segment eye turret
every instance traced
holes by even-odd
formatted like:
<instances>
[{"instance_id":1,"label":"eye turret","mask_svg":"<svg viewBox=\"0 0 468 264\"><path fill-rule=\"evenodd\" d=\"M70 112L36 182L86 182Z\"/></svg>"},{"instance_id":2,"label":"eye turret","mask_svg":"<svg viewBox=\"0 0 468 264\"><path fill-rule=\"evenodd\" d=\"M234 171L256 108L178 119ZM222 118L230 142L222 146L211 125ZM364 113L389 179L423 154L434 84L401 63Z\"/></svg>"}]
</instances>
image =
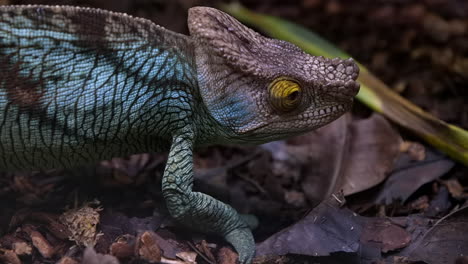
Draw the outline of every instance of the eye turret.
<instances>
[{"instance_id":1,"label":"eye turret","mask_svg":"<svg viewBox=\"0 0 468 264\"><path fill-rule=\"evenodd\" d=\"M302 88L300 84L296 81L288 78L281 77L274 80L269 86L269 100L273 108L280 113L288 113L297 109L301 102L302 96Z\"/></svg>"}]
</instances>

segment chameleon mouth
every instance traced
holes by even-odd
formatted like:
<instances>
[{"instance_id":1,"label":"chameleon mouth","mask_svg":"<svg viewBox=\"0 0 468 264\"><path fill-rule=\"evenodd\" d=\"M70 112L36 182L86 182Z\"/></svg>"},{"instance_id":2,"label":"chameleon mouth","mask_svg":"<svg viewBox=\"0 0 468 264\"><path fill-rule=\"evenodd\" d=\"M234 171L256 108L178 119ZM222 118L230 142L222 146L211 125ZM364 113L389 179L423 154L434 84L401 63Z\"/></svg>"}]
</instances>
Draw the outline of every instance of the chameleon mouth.
<instances>
[{"instance_id":1,"label":"chameleon mouth","mask_svg":"<svg viewBox=\"0 0 468 264\"><path fill-rule=\"evenodd\" d=\"M348 100L354 98L357 94L358 93L360 88L360 84L356 81L352 79L352 80L334 82L333 84L326 85L323 89L324 93L332 98L332 100L339 102L348 102Z\"/></svg>"},{"instance_id":2,"label":"chameleon mouth","mask_svg":"<svg viewBox=\"0 0 468 264\"><path fill-rule=\"evenodd\" d=\"M308 112L302 114L293 119L288 119L287 124L296 124L289 126L288 130L284 130L284 126L280 125L286 122L283 120L270 120L270 122L264 122L260 123L255 127L250 127L244 130L240 129L235 133L243 138L242 142L264 143L275 140L283 139L288 137L302 134L313 130L329 123L341 116L350 109L352 104L349 102L334 105ZM273 129L274 133L270 133ZM248 138L244 136L249 135Z\"/></svg>"},{"instance_id":3,"label":"chameleon mouth","mask_svg":"<svg viewBox=\"0 0 468 264\"><path fill-rule=\"evenodd\" d=\"M287 132L282 133L277 131L276 134L287 134L285 135L299 134L307 132L329 123L343 115L345 112L349 111L352 105L352 98L351 102L338 104L314 110L315 111L306 112L296 118L287 120L288 123L297 124L299 125L295 127L291 126ZM281 120L280 121L268 123L265 124L256 128L255 131L259 130L265 127L274 125L280 123L285 122Z\"/></svg>"},{"instance_id":4,"label":"chameleon mouth","mask_svg":"<svg viewBox=\"0 0 468 264\"><path fill-rule=\"evenodd\" d=\"M348 104L340 104L336 105L320 109L313 112L313 116L316 117L331 115L334 115L343 113L350 109L350 105Z\"/></svg>"},{"instance_id":5,"label":"chameleon mouth","mask_svg":"<svg viewBox=\"0 0 468 264\"><path fill-rule=\"evenodd\" d=\"M254 127L250 126L245 128L237 129L236 134L244 136L245 135L249 135L253 141L259 141L266 142L300 134L308 132L329 123L338 118L351 109L353 98L353 96L344 102L335 104L318 109L315 109L311 111L306 111L294 118L288 118L286 121L281 119L269 120L269 122L260 122ZM274 136L269 132L261 133L269 127L275 129ZM283 131L285 127L280 125L286 122L290 124L289 129Z\"/></svg>"},{"instance_id":6,"label":"chameleon mouth","mask_svg":"<svg viewBox=\"0 0 468 264\"><path fill-rule=\"evenodd\" d=\"M336 118L340 116L351 108L353 99L352 98L346 103L342 103L317 109L311 112L307 112L300 116L301 117L296 120L312 119L332 117L336 117Z\"/></svg>"}]
</instances>

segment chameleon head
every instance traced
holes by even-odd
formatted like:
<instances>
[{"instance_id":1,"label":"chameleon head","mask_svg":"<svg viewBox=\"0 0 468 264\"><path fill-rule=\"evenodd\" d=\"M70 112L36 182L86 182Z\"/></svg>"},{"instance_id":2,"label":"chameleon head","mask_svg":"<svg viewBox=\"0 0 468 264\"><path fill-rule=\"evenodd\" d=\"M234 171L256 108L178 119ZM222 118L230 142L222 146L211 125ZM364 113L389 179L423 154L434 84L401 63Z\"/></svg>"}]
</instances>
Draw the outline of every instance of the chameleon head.
<instances>
[{"instance_id":1,"label":"chameleon head","mask_svg":"<svg viewBox=\"0 0 468 264\"><path fill-rule=\"evenodd\" d=\"M225 129L230 136L242 141L260 143L278 139L312 130L333 121L351 108L353 100L359 89L359 85L356 81L359 71L353 60L329 59L308 55L291 43L279 40L266 38L246 27L230 16L218 10L204 7L197 7L189 10L188 22L191 35L195 42L195 54L200 92L205 105L213 118Z\"/></svg>"}]
</instances>

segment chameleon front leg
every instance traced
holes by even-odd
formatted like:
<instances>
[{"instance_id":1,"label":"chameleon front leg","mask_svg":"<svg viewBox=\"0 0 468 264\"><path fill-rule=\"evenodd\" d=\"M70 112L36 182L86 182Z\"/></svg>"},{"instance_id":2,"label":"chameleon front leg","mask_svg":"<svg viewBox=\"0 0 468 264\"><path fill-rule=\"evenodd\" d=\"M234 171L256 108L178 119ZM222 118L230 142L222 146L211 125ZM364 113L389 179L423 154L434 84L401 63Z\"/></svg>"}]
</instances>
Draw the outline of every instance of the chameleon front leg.
<instances>
[{"instance_id":1,"label":"chameleon front leg","mask_svg":"<svg viewBox=\"0 0 468 264\"><path fill-rule=\"evenodd\" d=\"M212 233L223 236L236 250L239 255L239 261L244 264L251 263L255 252L255 243L251 232L247 224L232 207L208 195L198 192L192 191L194 177L193 170L193 136L190 132L174 137L172 143L162 182L162 191L170 214L179 222L188 227L207 233Z\"/></svg>"}]
</instances>

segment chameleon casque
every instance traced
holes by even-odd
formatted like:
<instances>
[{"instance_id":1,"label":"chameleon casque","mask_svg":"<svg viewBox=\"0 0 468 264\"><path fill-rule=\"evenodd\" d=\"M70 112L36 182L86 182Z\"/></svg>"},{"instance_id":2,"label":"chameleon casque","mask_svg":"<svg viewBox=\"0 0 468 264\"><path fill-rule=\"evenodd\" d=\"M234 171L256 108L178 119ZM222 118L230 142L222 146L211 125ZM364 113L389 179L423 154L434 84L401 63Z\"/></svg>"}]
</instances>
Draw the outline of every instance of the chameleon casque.
<instances>
[{"instance_id":1,"label":"chameleon casque","mask_svg":"<svg viewBox=\"0 0 468 264\"><path fill-rule=\"evenodd\" d=\"M193 173L192 150L197 146L222 143L259 144L303 133L331 122L350 109L354 97L360 88L357 82L358 66L351 60L329 59L307 55L297 47L287 42L264 37L243 25L228 15L216 9L204 7L190 8L188 18L190 37L169 31L148 20L97 9L63 6L0 6L0 169L4 171L71 167L119 156L171 149L162 181L163 195L171 215L183 225L222 236L238 250L240 263L251 263L255 250L253 236L247 225L233 208L205 194L192 191Z\"/></svg>"}]
</instances>

